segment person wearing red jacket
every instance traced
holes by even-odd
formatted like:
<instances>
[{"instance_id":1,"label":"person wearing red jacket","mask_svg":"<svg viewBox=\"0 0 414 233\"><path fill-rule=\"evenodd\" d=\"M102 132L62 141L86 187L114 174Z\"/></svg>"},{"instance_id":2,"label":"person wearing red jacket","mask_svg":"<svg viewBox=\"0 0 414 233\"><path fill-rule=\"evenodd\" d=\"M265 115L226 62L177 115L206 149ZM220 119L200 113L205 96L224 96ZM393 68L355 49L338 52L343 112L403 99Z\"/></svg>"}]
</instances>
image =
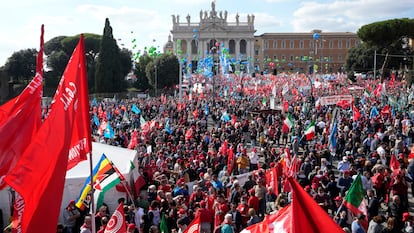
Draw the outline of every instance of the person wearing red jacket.
<instances>
[{"instance_id":1,"label":"person wearing red jacket","mask_svg":"<svg viewBox=\"0 0 414 233\"><path fill-rule=\"evenodd\" d=\"M211 232L213 219L213 214L210 210L206 208L206 202L203 200L199 203L200 207L201 208L197 208L195 215L196 219L199 215L200 217L200 232Z\"/></svg>"}]
</instances>

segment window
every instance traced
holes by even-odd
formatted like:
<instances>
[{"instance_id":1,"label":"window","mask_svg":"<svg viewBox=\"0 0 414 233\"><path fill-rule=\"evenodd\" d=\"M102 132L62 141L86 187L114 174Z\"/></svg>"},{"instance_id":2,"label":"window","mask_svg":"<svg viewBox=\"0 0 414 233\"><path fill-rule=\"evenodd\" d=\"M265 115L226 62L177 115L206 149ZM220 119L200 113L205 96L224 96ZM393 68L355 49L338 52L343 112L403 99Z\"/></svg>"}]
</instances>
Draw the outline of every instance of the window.
<instances>
[{"instance_id":1,"label":"window","mask_svg":"<svg viewBox=\"0 0 414 233\"><path fill-rule=\"evenodd\" d=\"M294 40L290 40L290 48L294 48Z\"/></svg>"},{"instance_id":2,"label":"window","mask_svg":"<svg viewBox=\"0 0 414 233\"><path fill-rule=\"evenodd\" d=\"M282 43L281 48L286 48L286 41L284 40L282 40Z\"/></svg>"},{"instance_id":3,"label":"window","mask_svg":"<svg viewBox=\"0 0 414 233\"><path fill-rule=\"evenodd\" d=\"M264 40L264 48L267 49L269 48L269 44L267 40Z\"/></svg>"},{"instance_id":4,"label":"window","mask_svg":"<svg viewBox=\"0 0 414 233\"><path fill-rule=\"evenodd\" d=\"M313 41L310 41L309 45L310 43L310 49L313 49L314 48L314 44Z\"/></svg>"},{"instance_id":5,"label":"window","mask_svg":"<svg viewBox=\"0 0 414 233\"><path fill-rule=\"evenodd\" d=\"M242 54L246 54L247 48L247 44L246 40L242 39L240 42L240 53Z\"/></svg>"},{"instance_id":6,"label":"window","mask_svg":"<svg viewBox=\"0 0 414 233\"><path fill-rule=\"evenodd\" d=\"M304 41L302 39L300 42L300 48L303 49L304 47Z\"/></svg>"},{"instance_id":7,"label":"window","mask_svg":"<svg viewBox=\"0 0 414 233\"><path fill-rule=\"evenodd\" d=\"M286 56L284 55L281 56L282 60L282 61L286 61Z\"/></svg>"},{"instance_id":8,"label":"window","mask_svg":"<svg viewBox=\"0 0 414 233\"><path fill-rule=\"evenodd\" d=\"M332 40L330 41L329 42L329 48L331 48L331 50L334 46L334 42Z\"/></svg>"},{"instance_id":9,"label":"window","mask_svg":"<svg viewBox=\"0 0 414 233\"><path fill-rule=\"evenodd\" d=\"M338 61L342 61L342 54L339 54L338 57Z\"/></svg>"},{"instance_id":10,"label":"window","mask_svg":"<svg viewBox=\"0 0 414 233\"><path fill-rule=\"evenodd\" d=\"M279 57L277 55L273 55L273 59L275 60Z\"/></svg>"},{"instance_id":11,"label":"window","mask_svg":"<svg viewBox=\"0 0 414 233\"><path fill-rule=\"evenodd\" d=\"M342 40L338 40L338 48L342 48Z\"/></svg>"},{"instance_id":12,"label":"window","mask_svg":"<svg viewBox=\"0 0 414 233\"><path fill-rule=\"evenodd\" d=\"M257 48L255 51L255 56L258 56L259 54L259 50Z\"/></svg>"},{"instance_id":13,"label":"window","mask_svg":"<svg viewBox=\"0 0 414 233\"><path fill-rule=\"evenodd\" d=\"M348 39L346 42L346 48L349 49L350 47L350 41Z\"/></svg>"},{"instance_id":14,"label":"window","mask_svg":"<svg viewBox=\"0 0 414 233\"><path fill-rule=\"evenodd\" d=\"M234 40L230 40L229 43L229 54L235 54L235 41Z\"/></svg>"},{"instance_id":15,"label":"window","mask_svg":"<svg viewBox=\"0 0 414 233\"><path fill-rule=\"evenodd\" d=\"M290 55L290 61L294 61L294 55Z\"/></svg>"},{"instance_id":16,"label":"window","mask_svg":"<svg viewBox=\"0 0 414 233\"><path fill-rule=\"evenodd\" d=\"M273 43L273 48L277 48L278 46L277 40L274 40Z\"/></svg>"}]
</instances>

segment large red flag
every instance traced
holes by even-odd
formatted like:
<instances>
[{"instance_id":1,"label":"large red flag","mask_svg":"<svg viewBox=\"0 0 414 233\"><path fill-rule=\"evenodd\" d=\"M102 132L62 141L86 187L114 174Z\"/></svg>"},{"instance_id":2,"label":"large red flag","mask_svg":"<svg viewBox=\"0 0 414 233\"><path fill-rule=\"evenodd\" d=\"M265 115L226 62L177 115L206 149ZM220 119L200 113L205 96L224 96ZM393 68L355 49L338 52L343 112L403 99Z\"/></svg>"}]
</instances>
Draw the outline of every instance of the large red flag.
<instances>
[{"instance_id":1,"label":"large red flag","mask_svg":"<svg viewBox=\"0 0 414 233\"><path fill-rule=\"evenodd\" d=\"M106 226L105 231L105 233L126 233L127 228L126 223L124 212L124 204L125 203L121 202L118 207L113 213L111 218Z\"/></svg>"},{"instance_id":2,"label":"large red flag","mask_svg":"<svg viewBox=\"0 0 414 233\"><path fill-rule=\"evenodd\" d=\"M248 228L243 229L240 233L267 233L269 232L268 225L267 216L264 220L260 222L247 227Z\"/></svg>"},{"instance_id":3,"label":"large red flag","mask_svg":"<svg viewBox=\"0 0 414 233\"><path fill-rule=\"evenodd\" d=\"M42 79L43 73L43 52L44 42L43 38L44 34L44 25L41 26L40 48L37 56L36 75L20 95L0 107L0 135L2 135L0 143L0 189L5 188L5 183L2 181L4 177L15 165L24 151L30 143L33 137L42 123L41 116Z\"/></svg>"},{"instance_id":4,"label":"large red flag","mask_svg":"<svg viewBox=\"0 0 414 233\"><path fill-rule=\"evenodd\" d=\"M18 232L29 233L34 232L55 233L62 201L66 170L68 162L68 158L73 129L75 120L84 120L89 122L88 119L81 119L76 115L81 114L83 102L88 102L87 95L87 78L83 35L81 35L79 42L73 53L71 58L61 79L52 103L48 118L44 122L28 147L24 152L16 165L5 178L5 182L21 196L21 201L15 204L15 214L13 217L13 229ZM45 217L47 217L47 224L45 224Z\"/></svg>"},{"instance_id":5,"label":"large red flag","mask_svg":"<svg viewBox=\"0 0 414 233\"><path fill-rule=\"evenodd\" d=\"M333 220L327 213L327 212L318 205L313 198L313 197L306 192L293 177L288 177L289 182L291 186L293 194L292 193L291 214L291 219L295 220L297 221L292 221L292 233L306 232L309 233L321 233L344 232Z\"/></svg>"},{"instance_id":6,"label":"large red flag","mask_svg":"<svg viewBox=\"0 0 414 233\"><path fill-rule=\"evenodd\" d=\"M184 231L183 233L200 233L200 216L198 216L193 219L193 220Z\"/></svg>"}]
</instances>

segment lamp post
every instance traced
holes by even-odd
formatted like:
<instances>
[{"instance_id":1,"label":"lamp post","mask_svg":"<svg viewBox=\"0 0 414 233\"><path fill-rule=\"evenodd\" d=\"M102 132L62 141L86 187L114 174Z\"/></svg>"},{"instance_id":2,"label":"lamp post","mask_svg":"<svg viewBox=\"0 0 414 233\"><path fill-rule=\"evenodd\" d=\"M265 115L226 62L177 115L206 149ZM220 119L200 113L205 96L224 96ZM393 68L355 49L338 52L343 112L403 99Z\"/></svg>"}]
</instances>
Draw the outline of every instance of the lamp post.
<instances>
[{"instance_id":1,"label":"lamp post","mask_svg":"<svg viewBox=\"0 0 414 233\"><path fill-rule=\"evenodd\" d=\"M157 78L158 80L157 75L157 65L156 64L154 65L155 71L155 78L154 83L155 84L154 87L155 85L154 90L155 88L154 92L156 98L157 96L157 82L158 82Z\"/></svg>"}]
</instances>

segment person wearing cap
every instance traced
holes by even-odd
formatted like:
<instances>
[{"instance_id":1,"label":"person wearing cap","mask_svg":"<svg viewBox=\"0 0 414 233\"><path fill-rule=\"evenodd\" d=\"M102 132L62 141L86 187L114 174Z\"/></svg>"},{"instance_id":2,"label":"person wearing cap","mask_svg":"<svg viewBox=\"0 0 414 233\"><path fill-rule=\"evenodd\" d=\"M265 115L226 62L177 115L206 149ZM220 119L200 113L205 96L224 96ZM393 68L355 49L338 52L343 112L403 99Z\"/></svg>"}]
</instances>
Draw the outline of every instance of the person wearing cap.
<instances>
[{"instance_id":1,"label":"person wearing cap","mask_svg":"<svg viewBox=\"0 0 414 233\"><path fill-rule=\"evenodd\" d=\"M212 224L211 224L213 221L213 212L206 208L206 201L202 200L199 204L200 207L196 209L195 216L196 217L200 216L200 232L211 232Z\"/></svg>"},{"instance_id":2,"label":"person wearing cap","mask_svg":"<svg viewBox=\"0 0 414 233\"><path fill-rule=\"evenodd\" d=\"M74 228L76 224L77 219L81 216L79 211L78 210L75 205L75 201L73 200L71 200L68 205L63 211L63 218L64 232L66 233L70 233L75 232L75 229Z\"/></svg>"},{"instance_id":3,"label":"person wearing cap","mask_svg":"<svg viewBox=\"0 0 414 233\"><path fill-rule=\"evenodd\" d=\"M349 163L348 158L347 156L343 156L342 160L339 163L338 161L337 169L342 172L347 171L350 169L350 161Z\"/></svg>"},{"instance_id":4,"label":"person wearing cap","mask_svg":"<svg viewBox=\"0 0 414 233\"><path fill-rule=\"evenodd\" d=\"M409 212L405 212L404 214L403 212L403 218L402 220L404 224L403 231L407 233L412 233L414 232L413 223L413 217Z\"/></svg>"}]
</instances>

